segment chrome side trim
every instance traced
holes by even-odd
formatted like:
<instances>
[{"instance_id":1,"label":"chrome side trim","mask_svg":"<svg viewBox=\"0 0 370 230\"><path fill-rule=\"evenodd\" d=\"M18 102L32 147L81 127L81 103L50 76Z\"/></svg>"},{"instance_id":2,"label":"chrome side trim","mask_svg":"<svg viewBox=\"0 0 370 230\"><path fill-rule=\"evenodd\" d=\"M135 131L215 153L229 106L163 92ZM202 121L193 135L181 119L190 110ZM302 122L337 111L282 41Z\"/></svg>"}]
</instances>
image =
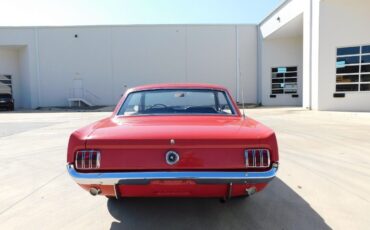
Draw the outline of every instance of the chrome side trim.
<instances>
[{"instance_id":1,"label":"chrome side trim","mask_svg":"<svg viewBox=\"0 0 370 230\"><path fill-rule=\"evenodd\" d=\"M275 176L277 171L277 167L273 167L267 171L259 172L234 172L212 171L171 171L137 172L112 172L90 173L85 173L76 171L73 165L69 164L67 166L67 170L71 177L79 184L113 185L120 184L147 184L154 180L193 180L199 184L226 184L230 183L239 184L247 184L266 183L272 180Z\"/></svg>"}]
</instances>

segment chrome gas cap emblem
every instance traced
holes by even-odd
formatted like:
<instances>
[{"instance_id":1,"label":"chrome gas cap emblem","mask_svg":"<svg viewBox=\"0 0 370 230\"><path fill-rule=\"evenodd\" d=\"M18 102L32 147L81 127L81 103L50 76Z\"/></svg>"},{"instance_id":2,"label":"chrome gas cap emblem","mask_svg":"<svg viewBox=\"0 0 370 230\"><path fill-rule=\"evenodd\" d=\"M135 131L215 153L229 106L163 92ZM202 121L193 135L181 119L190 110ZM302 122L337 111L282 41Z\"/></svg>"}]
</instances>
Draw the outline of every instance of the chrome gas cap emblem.
<instances>
[{"instance_id":1,"label":"chrome gas cap emblem","mask_svg":"<svg viewBox=\"0 0 370 230\"><path fill-rule=\"evenodd\" d=\"M172 151L168 151L166 154L166 163L170 165L172 165L176 164L179 160L180 158L178 153L174 151L170 150Z\"/></svg>"}]
</instances>

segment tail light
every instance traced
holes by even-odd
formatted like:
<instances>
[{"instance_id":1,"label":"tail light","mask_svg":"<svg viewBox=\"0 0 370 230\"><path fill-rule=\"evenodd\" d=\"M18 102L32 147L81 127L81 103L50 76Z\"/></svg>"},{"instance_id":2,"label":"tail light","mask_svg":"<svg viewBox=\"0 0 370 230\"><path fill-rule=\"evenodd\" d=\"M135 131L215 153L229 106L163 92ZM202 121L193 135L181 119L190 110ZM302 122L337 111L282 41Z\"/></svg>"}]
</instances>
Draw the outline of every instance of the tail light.
<instances>
[{"instance_id":1,"label":"tail light","mask_svg":"<svg viewBox=\"0 0 370 230\"><path fill-rule=\"evenodd\" d=\"M270 166L270 153L268 149L246 149L245 152L245 159L246 167L249 168L266 168Z\"/></svg>"},{"instance_id":2,"label":"tail light","mask_svg":"<svg viewBox=\"0 0 370 230\"><path fill-rule=\"evenodd\" d=\"M100 168L100 164L101 158L100 152L96 150L79 150L81 151L77 151L76 154L75 163L76 169L96 169Z\"/></svg>"}]
</instances>

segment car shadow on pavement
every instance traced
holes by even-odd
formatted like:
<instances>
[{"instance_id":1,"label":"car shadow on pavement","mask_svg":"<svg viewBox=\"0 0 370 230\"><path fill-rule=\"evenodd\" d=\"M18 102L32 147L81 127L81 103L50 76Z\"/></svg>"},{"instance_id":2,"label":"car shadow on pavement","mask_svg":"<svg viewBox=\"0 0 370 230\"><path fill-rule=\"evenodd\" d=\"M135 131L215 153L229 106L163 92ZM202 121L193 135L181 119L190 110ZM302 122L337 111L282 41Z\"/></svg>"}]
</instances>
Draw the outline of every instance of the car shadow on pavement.
<instances>
[{"instance_id":1,"label":"car shadow on pavement","mask_svg":"<svg viewBox=\"0 0 370 230\"><path fill-rule=\"evenodd\" d=\"M330 229L321 216L310 207L310 205L278 178L275 178L265 190L248 198L235 198L230 200L223 204L217 199L164 198L130 198L118 200L110 199L107 204L109 212L117 221L112 222L111 229L298 229L302 230L307 229Z\"/></svg>"}]
</instances>

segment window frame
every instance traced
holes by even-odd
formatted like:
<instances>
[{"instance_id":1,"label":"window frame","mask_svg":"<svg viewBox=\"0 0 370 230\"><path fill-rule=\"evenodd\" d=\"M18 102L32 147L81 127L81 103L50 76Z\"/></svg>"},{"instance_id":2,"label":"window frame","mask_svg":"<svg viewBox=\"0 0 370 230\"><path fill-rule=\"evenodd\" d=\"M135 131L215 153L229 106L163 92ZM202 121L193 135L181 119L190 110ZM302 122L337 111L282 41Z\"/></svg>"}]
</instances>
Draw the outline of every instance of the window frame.
<instances>
[{"instance_id":1,"label":"window frame","mask_svg":"<svg viewBox=\"0 0 370 230\"><path fill-rule=\"evenodd\" d=\"M209 88L157 88L155 89L149 89L137 90L130 92L126 95L119 108L115 116L118 117L132 117L153 116L227 116L229 117L240 116L235 107L233 101L225 90ZM159 91L162 90L171 90L178 91L176 90L182 91L180 90L189 91L210 91L214 93L220 93L224 94L225 98L226 101L230 108L231 112L231 114L224 114L202 113L171 113L165 114L167 113L159 114L144 114L128 115L120 114L120 113L124 106L130 95L131 94L141 92Z\"/></svg>"},{"instance_id":2,"label":"window frame","mask_svg":"<svg viewBox=\"0 0 370 230\"><path fill-rule=\"evenodd\" d=\"M271 67L271 80L270 84L271 90L271 95L290 95L299 94L298 75L298 66L294 66L293 65L289 66L285 66ZM274 91L272 90L277 90L273 88L273 85L282 84L291 84L291 83L295 83L296 85L295 92L286 92L285 85L284 86L284 88L282 88L283 92L281 93L272 92ZM273 74L279 74L278 69L280 68L285 68L288 70L284 73L279 73L285 75L282 77L277 78L273 78ZM290 77L286 77L285 74L289 73L296 73L296 76ZM284 81L281 83L274 83L273 80L275 79L281 79ZM296 79L296 81L294 82L286 82L286 79ZM289 68L294 68L297 70L293 71L288 71ZM277 69L277 72L273 72L274 69Z\"/></svg>"},{"instance_id":3,"label":"window frame","mask_svg":"<svg viewBox=\"0 0 370 230\"><path fill-rule=\"evenodd\" d=\"M368 52L363 53L363 48L369 46L370 46L370 44L363 44L359 45L355 45L341 46L336 47L335 52L335 78L334 76L335 83L335 87L334 92L337 93L370 93L370 90L361 90L361 86L364 85L370 85L370 81L362 81L362 76L365 75L370 75L370 71L366 72L362 72L362 66L370 66L370 61L365 63L362 63L362 57L365 56L370 56L370 51ZM350 66L358 66L358 72L342 73L337 73L337 69L338 58L342 58L351 57L358 57L359 61L358 63L345 64L345 67ZM354 54L338 55L338 50L340 49L347 48L351 48L353 47L359 47L359 52L358 54ZM354 75L358 76L358 80L357 81L349 82L337 82L338 75L339 76L351 76L349 75ZM338 91L337 88L338 85L357 85L357 90L349 91Z\"/></svg>"}]
</instances>

